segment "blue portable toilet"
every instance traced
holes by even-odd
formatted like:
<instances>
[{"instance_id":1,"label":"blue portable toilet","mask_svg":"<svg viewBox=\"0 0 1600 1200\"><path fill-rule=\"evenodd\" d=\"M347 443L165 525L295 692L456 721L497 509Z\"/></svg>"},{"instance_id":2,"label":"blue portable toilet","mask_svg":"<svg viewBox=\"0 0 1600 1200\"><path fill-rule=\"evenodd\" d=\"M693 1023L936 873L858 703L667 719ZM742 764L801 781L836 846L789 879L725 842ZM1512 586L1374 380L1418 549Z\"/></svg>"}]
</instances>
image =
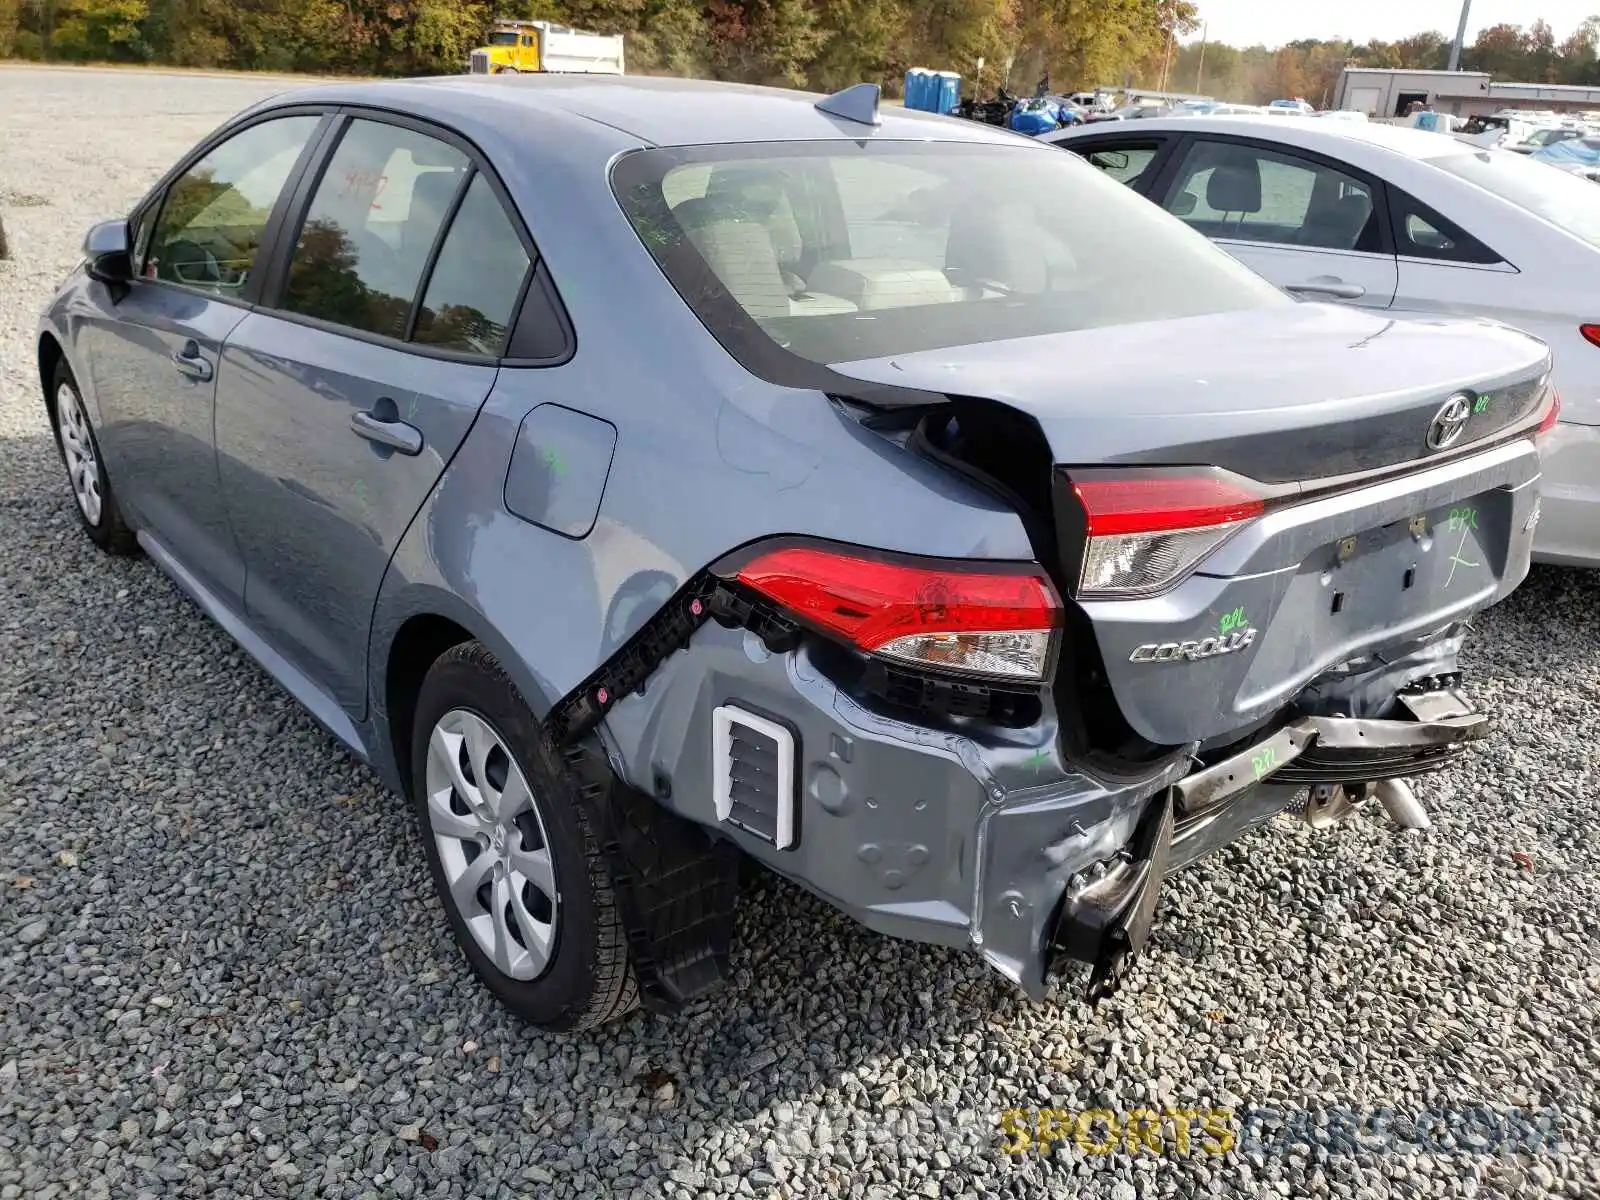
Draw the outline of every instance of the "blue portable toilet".
<instances>
[{"instance_id":1,"label":"blue portable toilet","mask_svg":"<svg viewBox=\"0 0 1600 1200\"><path fill-rule=\"evenodd\" d=\"M930 76L931 90L929 110L940 113L948 113L955 109L960 102L960 92L961 78L958 73L950 71L940 71Z\"/></svg>"},{"instance_id":2,"label":"blue portable toilet","mask_svg":"<svg viewBox=\"0 0 1600 1200\"><path fill-rule=\"evenodd\" d=\"M932 73L926 69L918 67L907 71L905 78L904 108L925 111L927 107L928 83Z\"/></svg>"}]
</instances>

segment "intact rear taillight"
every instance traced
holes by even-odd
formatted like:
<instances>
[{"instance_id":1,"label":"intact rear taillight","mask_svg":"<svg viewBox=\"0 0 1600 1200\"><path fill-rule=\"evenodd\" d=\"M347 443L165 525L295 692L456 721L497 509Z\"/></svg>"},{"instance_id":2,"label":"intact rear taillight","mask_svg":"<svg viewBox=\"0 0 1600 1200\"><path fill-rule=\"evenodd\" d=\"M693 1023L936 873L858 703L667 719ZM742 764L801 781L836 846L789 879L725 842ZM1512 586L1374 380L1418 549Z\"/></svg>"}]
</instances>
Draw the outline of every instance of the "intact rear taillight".
<instances>
[{"instance_id":1,"label":"intact rear taillight","mask_svg":"<svg viewBox=\"0 0 1600 1200\"><path fill-rule=\"evenodd\" d=\"M790 546L761 553L737 571L737 579L804 621L868 653L933 668L994 677L1041 680L1048 674L1052 636L1060 623L1061 607L1049 580L1037 566L1002 572L976 564L940 564L887 561L807 546Z\"/></svg>"},{"instance_id":2,"label":"intact rear taillight","mask_svg":"<svg viewBox=\"0 0 1600 1200\"><path fill-rule=\"evenodd\" d=\"M1244 480L1213 473L1179 471L1124 476L1082 472L1072 473L1073 491L1085 514L1085 545L1076 594L1081 598L1129 598L1154 594L1176 584L1237 530L1265 510L1265 499Z\"/></svg>"},{"instance_id":3,"label":"intact rear taillight","mask_svg":"<svg viewBox=\"0 0 1600 1200\"><path fill-rule=\"evenodd\" d=\"M1592 345L1600 347L1600 324L1594 323L1586 323L1579 326L1580 335Z\"/></svg>"}]
</instances>

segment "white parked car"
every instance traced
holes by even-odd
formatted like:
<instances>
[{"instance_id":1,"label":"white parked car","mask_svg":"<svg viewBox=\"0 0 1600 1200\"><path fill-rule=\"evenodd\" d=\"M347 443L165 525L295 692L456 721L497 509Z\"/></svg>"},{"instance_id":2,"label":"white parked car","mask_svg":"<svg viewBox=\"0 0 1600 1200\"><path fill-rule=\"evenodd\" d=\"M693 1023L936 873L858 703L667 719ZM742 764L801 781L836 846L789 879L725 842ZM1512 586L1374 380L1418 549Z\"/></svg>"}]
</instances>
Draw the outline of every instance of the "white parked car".
<instances>
[{"instance_id":1,"label":"white parked car","mask_svg":"<svg viewBox=\"0 0 1600 1200\"><path fill-rule=\"evenodd\" d=\"M1163 206L1280 287L1302 298L1417 314L1468 314L1494 318L1532 333L1552 347L1562 421L1546 442L1544 501L1534 556L1547 562L1600 567L1600 188L1590 181L1507 151L1477 148L1437 134L1377 122L1301 121L1216 116L1143 120L1135 128L1096 126L1046 135L1043 140L1069 149Z\"/></svg>"}]
</instances>

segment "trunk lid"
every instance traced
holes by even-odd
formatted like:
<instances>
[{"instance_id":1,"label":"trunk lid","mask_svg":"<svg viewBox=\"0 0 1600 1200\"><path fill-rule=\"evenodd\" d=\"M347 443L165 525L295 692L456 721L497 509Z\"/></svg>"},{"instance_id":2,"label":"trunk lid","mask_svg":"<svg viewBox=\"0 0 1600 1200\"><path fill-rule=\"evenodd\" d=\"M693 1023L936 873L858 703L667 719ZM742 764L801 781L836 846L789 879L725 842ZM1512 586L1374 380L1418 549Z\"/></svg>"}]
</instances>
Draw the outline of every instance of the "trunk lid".
<instances>
[{"instance_id":1,"label":"trunk lid","mask_svg":"<svg viewBox=\"0 0 1600 1200\"><path fill-rule=\"evenodd\" d=\"M1442 404L1457 390L1473 391L1473 411L1454 451L1528 417L1540 400L1539 379L1548 369L1548 354L1538 341L1496 322L1454 319L1390 318L1336 305L1303 305L1024 338L833 365L836 372L864 381L988 399L1012 406L1037 420L1059 464L1210 464L1268 483L1300 482L1395 466L1432 456L1425 435Z\"/></svg>"},{"instance_id":2,"label":"trunk lid","mask_svg":"<svg viewBox=\"0 0 1600 1200\"><path fill-rule=\"evenodd\" d=\"M1122 716L1136 734L1161 746L1220 740L1270 717L1319 677L1388 648L1428 637L1508 594L1526 574L1537 511L1538 458L1532 440L1509 435L1533 420L1543 404L1550 357L1542 343L1494 322L1392 319L1338 307L1306 304L1280 309L1027 338L836 365L833 370L857 379L1007 405L1037 422L1054 465L1051 493L1057 513L1081 511L1072 489L1085 468L1221 468L1266 486L1266 512L1241 523L1186 576L1140 597L1077 596ZM1077 583L1083 540L1056 519L1057 565L1069 590ZM1446 446L1428 441L1447 406L1464 393L1466 422ZM1039 491L1002 478L1018 495Z\"/></svg>"}]
</instances>

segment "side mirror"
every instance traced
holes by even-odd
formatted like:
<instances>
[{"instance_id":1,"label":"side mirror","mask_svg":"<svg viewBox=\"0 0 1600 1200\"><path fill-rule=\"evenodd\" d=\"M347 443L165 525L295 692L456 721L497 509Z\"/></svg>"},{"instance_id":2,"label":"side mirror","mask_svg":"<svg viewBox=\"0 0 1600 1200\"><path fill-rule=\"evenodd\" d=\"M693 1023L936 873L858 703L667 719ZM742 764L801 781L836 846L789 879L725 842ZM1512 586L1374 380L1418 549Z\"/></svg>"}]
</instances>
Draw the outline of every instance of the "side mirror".
<instances>
[{"instance_id":1,"label":"side mirror","mask_svg":"<svg viewBox=\"0 0 1600 1200\"><path fill-rule=\"evenodd\" d=\"M126 220L114 220L98 224L91 229L85 239L83 249L87 260L86 269L91 278L110 284L126 284L133 280L130 227Z\"/></svg>"},{"instance_id":2,"label":"side mirror","mask_svg":"<svg viewBox=\"0 0 1600 1200\"><path fill-rule=\"evenodd\" d=\"M1192 215L1197 205L1197 199L1193 193L1185 191L1174 197L1170 207L1172 213L1180 217L1186 217Z\"/></svg>"}]
</instances>

